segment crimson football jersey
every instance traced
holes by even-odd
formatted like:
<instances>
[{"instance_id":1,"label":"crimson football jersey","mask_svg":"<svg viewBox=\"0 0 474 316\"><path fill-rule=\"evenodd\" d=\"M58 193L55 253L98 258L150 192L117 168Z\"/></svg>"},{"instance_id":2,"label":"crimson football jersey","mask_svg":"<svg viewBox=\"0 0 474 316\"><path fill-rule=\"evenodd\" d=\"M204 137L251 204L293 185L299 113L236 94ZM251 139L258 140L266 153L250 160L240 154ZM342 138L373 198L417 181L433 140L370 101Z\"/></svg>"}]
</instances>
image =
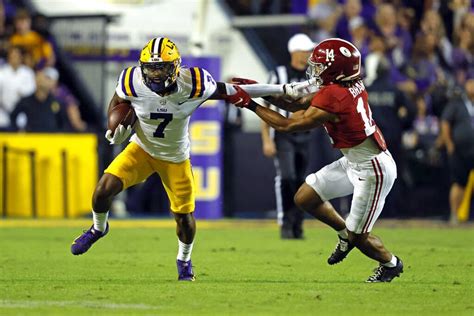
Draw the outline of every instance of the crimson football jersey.
<instances>
[{"instance_id":1,"label":"crimson football jersey","mask_svg":"<svg viewBox=\"0 0 474 316\"><path fill-rule=\"evenodd\" d=\"M350 148L358 145L370 136L373 136L374 140L382 151L386 149L386 144L380 131L372 118L372 113L368 103L368 94L362 81L359 81L350 87L344 87L338 84L332 84L321 88L316 94L312 100L311 105L336 115L341 119L337 122L325 122L324 126L330 137L334 148Z\"/></svg>"}]
</instances>

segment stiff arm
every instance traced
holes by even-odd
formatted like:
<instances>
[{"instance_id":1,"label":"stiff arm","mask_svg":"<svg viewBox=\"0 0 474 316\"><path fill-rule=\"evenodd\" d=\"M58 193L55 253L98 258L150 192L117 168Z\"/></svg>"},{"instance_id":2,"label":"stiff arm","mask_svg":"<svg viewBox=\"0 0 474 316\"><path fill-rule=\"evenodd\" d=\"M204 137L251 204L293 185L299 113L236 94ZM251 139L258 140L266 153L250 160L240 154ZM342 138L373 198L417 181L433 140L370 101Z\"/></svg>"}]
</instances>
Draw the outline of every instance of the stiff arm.
<instances>
[{"instance_id":1,"label":"stiff arm","mask_svg":"<svg viewBox=\"0 0 474 316\"><path fill-rule=\"evenodd\" d=\"M290 97L293 99L299 99L303 96L306 96L314 92L315 81L312 79L301 82L297 82L286 84L263 84L255 83L255 81L248 79L236 78L242 81L253 82L250 84L242 84L238 86L247 93L251 98L266 97L272 96L277 97L281 96ZM213 95L209 99L225 99L229 96L237 93L236 86L227 83L217 82L217 88Z\"/></svg>"},{"instance_id":2,"label":"stiff arm","mask_svg":"<svg viewBox=\"0 0 474 316\"><path fill-rule=\"evenodd\" d=\"M274 96L283 95L285 92L284 85L280 84L253 84L251 85L244 85L240 86L250 97L254 98L268 96ZM232 84L221 82L217 82L217 88L213 95L210 96L209 99L226 99L227 96L235 94L237 91Z\"/></svg>"}]
</instances>

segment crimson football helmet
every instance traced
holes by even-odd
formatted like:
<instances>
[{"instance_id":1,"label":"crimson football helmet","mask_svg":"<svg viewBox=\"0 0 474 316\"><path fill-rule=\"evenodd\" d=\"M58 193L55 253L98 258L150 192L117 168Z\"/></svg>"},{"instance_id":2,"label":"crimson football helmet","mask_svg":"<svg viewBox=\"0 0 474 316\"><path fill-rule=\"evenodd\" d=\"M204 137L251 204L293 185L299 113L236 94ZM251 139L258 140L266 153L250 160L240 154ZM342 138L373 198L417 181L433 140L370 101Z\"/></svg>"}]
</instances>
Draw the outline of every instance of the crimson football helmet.
<instances>
[{"instance_id":1,"label":"crimson football helmet","mask_svg":"<svg viewBox=\"0 0 474 316\"><path fill-rule=\"evenodd\" d=\"M361 71L361 55L358 49L351 43L339 38L330 38L319 43L314 49L308 60L309 66L307 70L307 74L309 78L317 78L317 85L327 85L335 82L352 80L359 76Z\"/></svg>"}]
</instances>

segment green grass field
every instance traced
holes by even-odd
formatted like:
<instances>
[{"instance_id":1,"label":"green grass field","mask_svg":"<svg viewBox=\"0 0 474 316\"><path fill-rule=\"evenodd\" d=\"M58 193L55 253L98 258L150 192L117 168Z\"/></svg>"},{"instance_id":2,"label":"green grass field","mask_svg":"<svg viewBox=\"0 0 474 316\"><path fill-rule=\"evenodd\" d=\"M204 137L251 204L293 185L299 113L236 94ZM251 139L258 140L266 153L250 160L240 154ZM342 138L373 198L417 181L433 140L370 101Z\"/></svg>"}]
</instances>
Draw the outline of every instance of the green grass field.
<instances>
[{"instance_id":1,"label":"green grass field","mask_svg":"<svg viewBox=\"0 0 474 316\"><path fill-rule=\"evenodd\" d=\"M451 228L382 224L373 232L382 237L387 246L405 261L405 274L388 284L369 284L363 283L377 265L356 250L340 265L330 266L325 263L336 242L336 236L331 230L312 221L307 223L305 241L283 241L278 238L277 226L273 223L250 221L198 222L198 233L193 255L197 281L192 283L178 282L175 264L177 245L173 221L111 221L111 232L86 254L77 258L68 252L71 241L90 225L90 221L22 221L2 220L0 224L0 315L162 315L166 314L195 315L233 314L238 315L273 314L284 315L324 315L328 314L357 315L447 315L474 315L474 231L472 226L455 229Z\"/></svg>"}]
</instances>

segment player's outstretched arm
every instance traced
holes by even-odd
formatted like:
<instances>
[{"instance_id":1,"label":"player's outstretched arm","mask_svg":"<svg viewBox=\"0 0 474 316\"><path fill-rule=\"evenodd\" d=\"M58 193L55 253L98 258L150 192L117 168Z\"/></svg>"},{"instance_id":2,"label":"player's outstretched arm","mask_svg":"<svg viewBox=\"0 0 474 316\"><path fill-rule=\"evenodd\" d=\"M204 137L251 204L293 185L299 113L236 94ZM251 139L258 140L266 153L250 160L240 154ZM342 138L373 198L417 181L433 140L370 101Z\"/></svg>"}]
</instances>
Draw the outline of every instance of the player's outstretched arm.
<instances>
[{"instance_id":1,"label":"player's outstretched arm","mask_svg":"<svg viewBox=\"0 0 474 316\"><path fill-rule=\"evenodd\" d=\"M303 82L286 84L260 84L250 79L235 78L233 79L240 80L236 82L252 98L275 96L285 96L294 99L298 99L311 93L314 92L314 81L308 80ZM217 82L217 88L213 95L211 95L210 99L226 99L226 97L237 93L237 92L233 84L221 82Z\"/></svg>"},{"instance_id":2,"label":"player's outstretched arm","mask_svg":"<svg viewBox=\"0 0 474 316\"><path fill-rule=\"evenodd\" d=\"M319 126L328 121L337 121L338 119L337 115L327 112L312 106L305 110L302 110L294 113L291 117L287 118L283 116L279 113L261 105L252 100L248 93L238 86L234 86L237 92L233 95L226 97L227 101L234 104L239 107L246 108L253 111L265 122L278 131L283 132L288 132L305 131Z\"/></svg>"},{"instance_id":3,"label":"player's outstretched arm","mask_svg":"<svg viewBox=\"0 0 474 316\"><path fill-rule=\"evenodd\" d=\"M256 80L241 78L233 78L233 83L217 82L217 90L208 98L214 100L225 99L230 96L236 94L235 84L239 85L251 98L268 97L272 96L277 97L281 96L285 97L289 97L294 100L310 95L312 96L317 90L316 81L312 79L300 82L295 82L283 84L259 84ZM304 103L299 103L299 108L290 110L291 111L296 111L302 108L302 104L306 103L308 99L304 99ZM281 106L289 106L285 103L281 103Z\"/></svg>"},{"instance_id":4,"label":"player's outstretched arm","mask_svg":"<svg viewBox=\"0 0 474 316\"><path fill-rule=\"evenodd\" d=\"M250 84L252 85L241 86L252 98L275 95L284 95L284 90L283 85L267 84ZM228 96L236 94L237 92L233 85L227 83L221 82L217 82L217 88L215 92L208 99L226 99Z\"/></svg>"},{"instance_id":5,"label":"player's outstretched arm","mask_svg":"<svg viewBox=\"0 0 474 316\"><path fill-rule=\"evenodd\" d=\"M252 97L252 98L270 96L279 96L288 97L294 100L299 99L310 94L315 93L318 89L315 79L310 79L305 81L299 82L295 82L284 84L259 84L254 81L250 79L238 78L233 78L233 83L236 83ZM232 90L234 88L230 85Z\"/></svg>"},{"instance_id":6,"label":"player's outstretched arm","mask_svg":"<svg viewBox=\"0 0 474 316\"><path fill-rule=\"evenodd\" d=\"M333 121L337 120L337 116L333 114L314 107L310 107L305 110L301 110L296 112L288 118L284 117L279 113L268 108L259 105L252 100L248 108L253 109L256 114L264 121L276 130L282 132L297 132L310 130L319 126L328 121Z\"/></svg>"},{"instance_id":7,"label":"player's outstretched arm","mask_svg":"<svg viewBox=\"0 0 474 316\"><path fill-rule=\"evenodd\" d=\"M290 112L294 112L302 110L306 110L310 105L312 99L315 93L312 93L308 95L295 100L289 98L284 96L276 97L271 96L262 98L279 108Z\"/></svg>"}]
</instances>

